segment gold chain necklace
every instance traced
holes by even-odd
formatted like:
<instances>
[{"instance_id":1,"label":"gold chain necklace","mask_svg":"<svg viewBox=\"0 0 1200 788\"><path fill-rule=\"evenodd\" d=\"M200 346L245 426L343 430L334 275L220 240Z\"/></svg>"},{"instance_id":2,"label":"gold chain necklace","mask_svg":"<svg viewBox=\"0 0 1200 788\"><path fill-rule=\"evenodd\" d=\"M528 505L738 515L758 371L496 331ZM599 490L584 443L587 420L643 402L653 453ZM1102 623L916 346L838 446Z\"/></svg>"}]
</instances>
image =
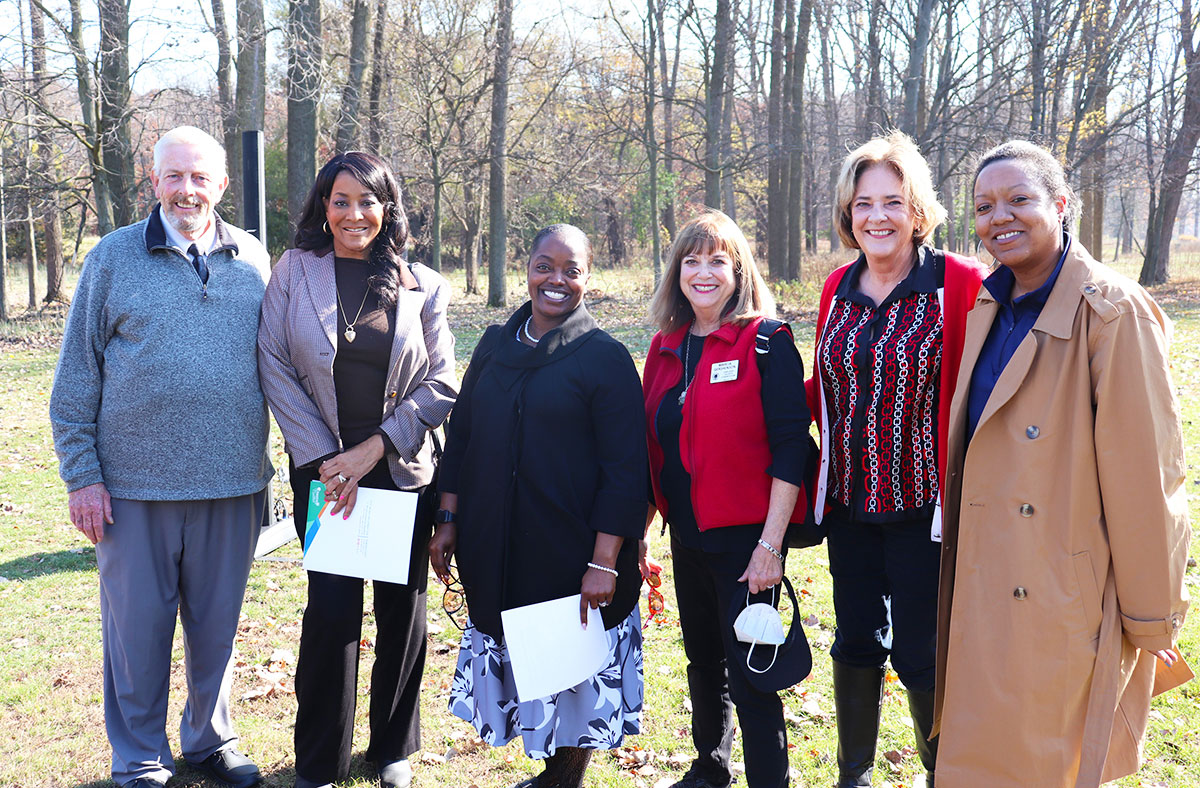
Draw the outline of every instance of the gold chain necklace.
<instances>
[{"instance_id":1,"label":"gold chain necklace","mask_svg":"<svg viewBox=\"0 0 1200 788\"><path fill-rule=\"evenodd\" d=\"M369 284L367 287L358 311L353 321L350 321L344 308L340 296L340 292L337 288L335 282L335 292L338 306L343 318L347 325L343 335L349 343L353 343L356 337L355 325L361 316L365 303L366 299L370 292Z\"/></svg>"}]
</instances>

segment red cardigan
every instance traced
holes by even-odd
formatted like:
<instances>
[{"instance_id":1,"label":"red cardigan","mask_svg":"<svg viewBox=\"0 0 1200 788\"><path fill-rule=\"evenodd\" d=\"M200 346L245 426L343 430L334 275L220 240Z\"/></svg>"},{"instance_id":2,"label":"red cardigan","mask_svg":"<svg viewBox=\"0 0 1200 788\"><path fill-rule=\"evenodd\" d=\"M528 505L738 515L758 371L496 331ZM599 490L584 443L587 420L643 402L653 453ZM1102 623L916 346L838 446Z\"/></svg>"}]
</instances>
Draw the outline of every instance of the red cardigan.
<instances>
[{"instance_id":1,"label":"red cardigan","mask_svg":"<svg viewBox=\"0 0 1200 788\"><path fill-rule=\"evenodd\" d=\"M973 307L986 270L977 260L943 251L945 258L944 283L937 291L943 314L943 336L938 415L938 449L939 477L944 480L948 440L949 416L962 354L967 314ZM830 420L824 406L819 364L814 361L812 377L805 384L810 409L821 430L821 453L813 503L816 522L820 523L827 509L826 498L829 468L828 432ZM847 270L853 265L853 260L833 271L826 280L822 290L815 336L815 348L819 351L827 321L836 292ZM938 490L939 503L935 509L933 528L936 538L940 540L941 504L942 491Z\"/></svg>"},{"instance_id":2,"label":"red cardigan","mask_svg":"<svg viewBox=\"0 0 1200 788\"><path fill-rule=\"evenodd\" d=\"M699 530L764 522L768 511L772 477L766 472L772 460L766 429L761 390L762 381L755 349L755 338L761 317L740 326L728 322L708 336L683 408L683 426L679 435L681 458L692 479L692 503ZM667 504L660 485L664 456L658 440L656 424L658 409L667 391L679 383L684 368L678 352L688 330L687 325L665 337L659 332L652 340L643 375L648 444L655 506L666 518ZM808 503L802 490L790 522L804 522ZM714 364L724 363L726 373L720 382L712 382Z\"/></svg>"}]
</instances>

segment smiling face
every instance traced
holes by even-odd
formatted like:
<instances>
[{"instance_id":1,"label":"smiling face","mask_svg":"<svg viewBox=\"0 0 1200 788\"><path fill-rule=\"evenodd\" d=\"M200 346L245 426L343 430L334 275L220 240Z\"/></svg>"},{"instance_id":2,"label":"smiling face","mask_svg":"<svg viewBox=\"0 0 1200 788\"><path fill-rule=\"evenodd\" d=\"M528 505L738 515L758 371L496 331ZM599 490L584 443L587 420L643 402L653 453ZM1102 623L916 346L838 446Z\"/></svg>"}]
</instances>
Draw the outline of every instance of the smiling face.
<instances>
[{"instance_id":1,"label":"smiling face","mask_svg":"<svg viewBox=\"0 0 1200 788\"><path fill-rule=\"evenodd\" d=\"M566 234L549 234L533 250L528 269L528 290L532 305L534 320L543 331L548 330L561 322L582 303L585 287L589 276L588 253L583 239Z\"/></svg>"},{"instance_id":2,"label":"smiling face","mask_svg":"<svg viewBox=\"0 0 1200 788\"><path fill-rule=\"evenodd\" d=\"M868 264L905 264L912 258L914 231L916 217L910 200L906 195L903 182L890 165L878 164L869 167L860 174L850 206L852 232L859 247L865 254Z\"/></svg>"},{"instance_id":3,"label":"smiling face","mask_svg":"<svg viewBox=\"0 0 1200 788\"><path fill-rule=\"evenodd\" d=\"M680 263L680 289L691 306L698 322L708 324L719 321L726 305L737 289L733 261L729 253L715 244L701 248L696 248L683 256Z\"/></svg>"},{"instance_id":4,"label":"smiling face","mask_svg":"<svg viewBox=\"0 0 1200 788\"><path fill-rule=\"evenodd\" d=\"M165 220L188 240L196 240L207 230L212 220L214 209L221 199L228 184L223 163L215 158L215 154L199 146L186 143L177 143L167 147L162 153L158 166L151 174L155 196L159 200Z\"/></svg>"},{"instance_id":5,"label":"smiling face","mask_svg":"<svg viewBox=\"0 0 1200 788\"><path fill-rule=\"evenodd\" d=\"M380 231L384 218L384 204L348 171L343 170L335 177L329 197L324 200L327 224L332 235L335 255L344 258L367 259L371 245Z\"/></svg>"},{"instance_id":6,"label":"smiling face","mask_svg":"<svg viewBox=\"0 0 1200 788\"><path fill-rule=\"evenodd\" d=\"M1053 197L1039 180L1028 173L1024 164L1009 158L988 164L977 176L974 191L974 208L977 235L992 256L1015 273L1032 273L1055 266L1062 249L1062 217L1067 204L1067 196Z\"/></svg>"}]
</instances>

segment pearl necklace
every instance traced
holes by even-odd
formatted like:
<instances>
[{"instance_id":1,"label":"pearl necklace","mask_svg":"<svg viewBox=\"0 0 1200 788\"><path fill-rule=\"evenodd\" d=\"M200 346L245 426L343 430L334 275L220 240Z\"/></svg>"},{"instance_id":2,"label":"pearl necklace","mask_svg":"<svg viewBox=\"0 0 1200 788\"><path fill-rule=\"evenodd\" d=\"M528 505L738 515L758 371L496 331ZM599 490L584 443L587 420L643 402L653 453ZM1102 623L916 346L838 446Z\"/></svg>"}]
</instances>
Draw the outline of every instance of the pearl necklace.
<instances>
[{"instance_id":1,"label":"pearl necklace","mask_svg":"<svg viewBox=\"0 0 1200 788\"><path fill-rule=\"evenodd\" d=\"M540 338L534 338L531 334L529 330L530 323L532 318L532 313L524 323L522 329L526 338L535 346L540 342Z\"/></svg>"}]
</instances>

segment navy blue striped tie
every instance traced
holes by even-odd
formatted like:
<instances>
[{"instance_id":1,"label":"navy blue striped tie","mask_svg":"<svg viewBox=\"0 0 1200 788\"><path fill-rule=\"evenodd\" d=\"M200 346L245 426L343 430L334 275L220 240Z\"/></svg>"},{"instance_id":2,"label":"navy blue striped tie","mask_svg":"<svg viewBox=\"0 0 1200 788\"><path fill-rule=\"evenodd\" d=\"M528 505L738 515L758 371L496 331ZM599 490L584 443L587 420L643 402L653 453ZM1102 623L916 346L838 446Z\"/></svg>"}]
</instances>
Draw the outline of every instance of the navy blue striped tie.
<instances>
[{"instance_id":1,"label":"navy blue striped tie","mask_svg":"<svg viewBox=\"0 0 1200 788\"><path fill-rule=\"evenodd\" d=\"M191 261L201 279L202 283L206 284L209 274L209 270L207 264L207 255L200 253L196 244L192 244L189 249L188 252L191 257Z\"/></svg>"}]
</instances>

